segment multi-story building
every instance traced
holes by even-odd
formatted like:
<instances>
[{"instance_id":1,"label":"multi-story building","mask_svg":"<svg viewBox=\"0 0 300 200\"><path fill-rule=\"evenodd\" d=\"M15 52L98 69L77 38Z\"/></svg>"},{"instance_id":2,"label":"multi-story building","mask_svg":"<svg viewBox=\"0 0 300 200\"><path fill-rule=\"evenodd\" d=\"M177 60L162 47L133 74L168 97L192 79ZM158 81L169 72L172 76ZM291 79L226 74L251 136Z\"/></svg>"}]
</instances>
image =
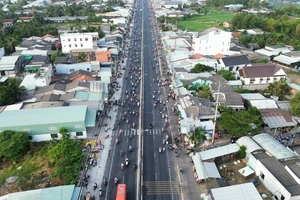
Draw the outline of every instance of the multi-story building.
<instances>
[{"instance_id":1,"label":"multi-story building","mask_svg":"<svg viewBox=\"0 0 300 200\"><path fill-rule=\"evenodd\" d=\"M62 45L62 49L63 53L68 53L74 50L92 49L94 45L94 41L95 43L99 38L98 33L96 32L90 32L88 33L70 33L62 34L61 33L60 38Z\"/></svg>"},{"instance_id":2,"label":"multi-story building","mask_svg":"<svg viewBox=\"0 0 300 200\"><path fill-rule=\"evenodd\" d=\"M226 55L230 54L229 53L231 38L231 32L226 32L216 28L212 28L200 33L194 34L193 37L192 45L192 49L194 53L198 53L204 55L215 55L220 53Z\"/></svg>"}]
</instances>

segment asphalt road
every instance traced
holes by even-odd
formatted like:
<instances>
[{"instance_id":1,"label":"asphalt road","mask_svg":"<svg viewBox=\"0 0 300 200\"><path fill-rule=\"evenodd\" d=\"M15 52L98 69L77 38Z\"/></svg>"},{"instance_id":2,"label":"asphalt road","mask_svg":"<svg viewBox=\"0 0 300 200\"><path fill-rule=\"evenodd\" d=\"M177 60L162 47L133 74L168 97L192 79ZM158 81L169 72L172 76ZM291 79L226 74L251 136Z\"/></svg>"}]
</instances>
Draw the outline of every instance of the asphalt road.
<instances>
[{"instance_id":1,"label":"asphalt road","mask_svg":"<svg viewBox=\"0 0 300 200\"><path fill-rule=\"evenodd\" d=\"M121 123L116 123L110 155L111 160L105 167L105 177L108 182L107 186L102 185L104 193L102 199L114 200L116 197L116 186L113 178L118 177L118 183L127 183L127 199L131 200L136 199L137 185L137 171L133 167L133 163L136 163L138 168L142 169L142 193L143 199L150 200L157 200L170 199L175 200L180 199L180 188L177 176L177 168L174 163L174 156L173 151L167 149L163 152L158 152L159 147L163 147L163 139L166 139L165 119L162 118L162 113L167 113L163 109L163 104L158 102L163 99L158 93L159 89L162 94L162 88L158 86L159 74L159 68L156 61L155 54L155 42L153 38L153 31L151 13L149 2L140 0L137 0L134 7L133 26L131 29L132 37L128 46L129 52L127 58L126 68L122 73L128 78L123 79L121 100L118 111L118 118ZM136 100L139 100L141 79L140 78L144 79L142 89L144 95L142 99L143 103L139 102L142 107L142 112L138 116L130 115L129 111L139 112ZM142 134L142 157L143 165L138 164L138 134ZM125 157L129 157L129 165L123 170L121 170L121 163L125 164ZM138 133L139 121L139 116L142 116L142 133ZM128 152L129 145L133 146L133 152ZM159 100L154 108L154 99ZM119 156L122 149L124 156ZM114 142L118 138L118 145ZM133 96L137 93L137 99ZM141 23L144 18L144 25ZM131 92L134 87L134 94ZM135 101L135 106L131 103ZM148 126L152 124L152 129ZM120 130L122 130L122 134L120 136ZM165 130L163 134L163 126ZM132 70L133 66L136 69ZM135 127L132 126L135 122Z\"/></svg>"}]
</instances>

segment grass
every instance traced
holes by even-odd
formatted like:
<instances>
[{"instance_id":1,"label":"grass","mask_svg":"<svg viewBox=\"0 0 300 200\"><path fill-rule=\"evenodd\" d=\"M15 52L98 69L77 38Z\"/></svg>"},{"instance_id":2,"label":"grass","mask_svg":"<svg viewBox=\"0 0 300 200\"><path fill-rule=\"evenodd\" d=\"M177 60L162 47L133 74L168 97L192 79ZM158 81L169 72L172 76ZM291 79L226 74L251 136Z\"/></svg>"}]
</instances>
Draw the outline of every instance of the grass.
<instances>
[{"instance_id":1,"label":"grass","mask_svg":"<svg viewBox=\"0 0 300 200\"><path fill-rule=\"evenodd\" d=\"M204 15L192 16L189 18L185 20L181 19L183 20L178 21L178 25L181 30L186 30L194 32L196 31L200 32L204 30L215 26L216 27L226 21L230 21L232 19L232 15L230 12L214 10L210 10L210 14Z\"/></svg>"}]
</instances>

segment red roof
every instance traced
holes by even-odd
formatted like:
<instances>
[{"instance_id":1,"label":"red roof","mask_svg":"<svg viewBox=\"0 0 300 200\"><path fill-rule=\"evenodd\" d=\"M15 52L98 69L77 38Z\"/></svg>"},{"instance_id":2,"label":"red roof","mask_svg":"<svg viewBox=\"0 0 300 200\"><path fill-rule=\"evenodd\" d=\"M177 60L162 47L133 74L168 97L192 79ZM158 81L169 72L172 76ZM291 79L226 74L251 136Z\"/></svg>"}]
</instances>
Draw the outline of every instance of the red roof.
<instances>
[{"instance_id":1,"label":"red roof","mask_svg":"<svg viewBox=\"0 0 300 200\"><path fill-rule=\"evenodd\" d=\"M53 38L54 40L55 36L48 34L47 34L44 36L40 38L43 40L48 37Z\"/></svg>"},{"instance_id":2,"label":"red roof","mask_svg":"<svg viewBox=\"0 0 300 200\"><path fill-rule=\"evenodd\" d=\"M197 53L193 55L189 58L192 59L199 59L205 57L202 55Z\"/></svg>"}]
</instances>

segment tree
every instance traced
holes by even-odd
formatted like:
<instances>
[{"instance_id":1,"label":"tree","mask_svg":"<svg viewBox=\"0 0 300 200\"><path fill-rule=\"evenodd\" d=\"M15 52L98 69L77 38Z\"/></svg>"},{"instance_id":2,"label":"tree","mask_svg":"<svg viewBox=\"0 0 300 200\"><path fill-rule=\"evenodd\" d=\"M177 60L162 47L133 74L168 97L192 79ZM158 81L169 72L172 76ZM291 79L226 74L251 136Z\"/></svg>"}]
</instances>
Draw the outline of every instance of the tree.
<instances>
[{"instance_id":1,"label":"tree","mask_svg":"<svg viewBox=\"0 0 300 200\"><path fill-rule=\"evenodd\" d=\"M287 84L285 78L284 80L283 78L278 81L269 84L266 90L272 96L276 96L281 100L283 100L284 99L286 95L290 95L291 93L291 87Z\"/></svg>"},{"instance_id":2,"label":"tree","mask_svg":"<svg viewBox=\"0 0 300 200\"><path fill-rule=\"evenodd\" d=\"M261 116L259 111L256 107L252 107L247 110L238 111L234 111L231 107L222 107L223 111L221 114L221 118L219 121L218 125L223 128L227 130L229 134L234 135L238 136L236 137L241 137L246 135L249 133L256 133L257 131L258 130L254 130L250 124L253 123L258 127L263 124L262 123Z\"/></svg>"},{"instance_id":3,"label":"tree","mask_svg":"<svg viewBox=\"0 0 300 200\"><path fill-rule=\"evenodd\" d=\"M197 144L199 141L205 137L205 128L201 127L196 127L193 134L188 138L193 142Z\"/></svg>"},{"instance_id":4,"label":"tree","mask_svg":"<svg viewBox=\"0 0 300 200\"><path fill-rule=\"evenodd\" d=\"M299 92L295 94L290 101L290 105L291 104L290 110L293 115L298 115L299 117L300 113L300 94Z\"/></svg>"},{"instance_id":5,"label":"tree","mask_svg":"<svg viewBox=\"0 0 300 200\"><path fill-rule=\"evenodd\" d=\"M240 147L238 151L238 158L241 159L245 158L246 157L246 153L247 147L243 145L241 146Z\"/></svg>"},{"instance_id":6,"label":"tree","mask_svg":"<svg viewBox=\"0 0 300 200\"><path fill-rule=\"evenodd\" d=\"M78 63L83 62L87 61L86 60L86 56L87 57L85 53L81 52L80 52L77 57L76 60Z\"/></svg>"},{"instance_id":7,"label":"tree","mask_svg":"<svg viewBox=\"0 0 300 200\"><path fill-rule=\"evenodd\" d=\"M222 76L222 77L228 81L233 80L235 80L235 78L233 74L229 71L227 70L219 70L217 73Z\"/></svg>"},{"instance_id":8,"label":"tree","mask_svg":"<svg viewBox=\"0 0 300 200\"><path fill-rule=\"evenodd\" d=\"M209 72L214 70L213 68L199 63L195 65L190 71L190 73L199 73L207 71Z\"/></svg>"},{"instance_id":9,"label":"tree","mask_svg":"<svg viewBox=\"0 0 300 200\"><path fill-rule=\"evenodd\" d=\"M211 97L211 93L210 88L208 85L204 84L203 85L199 87L198 96L200 98L205 98L207 99Z\"/></svg>"},{"instance_id":10,"label":"tree","mask_svg":"<svg viewBox=\"0 0 300 200\"><path fill-rule=\"evenodd\" d=\"M77 140L73 139L75 140L70 139L70 134L69 134L67 129L61 127L59 131L61 135L62 133L62 140L60 141L55 141L53 147L49 149L47 155L49 159L49 164L50 166L54 166L55 172L53 176L58 177L63 179L65 184L73 184L76 180L77 175L80 168L80 164L84 156L84 155L80 147L80 143Z\"/></svg>"},{"instance_id":11,"label":"tree","mask_svg":"<svg viewBox=\"0 0 300 200\"><path fill-rule=\"evenodd\" d=\"M0 106L10 105L15 103L19 101L19 97L24 94L24 93L26 89L24 86L20 86L21 81L15 78L11 78L7 81L9 82L5 85L0 86Z\"/></svg>"},{"instance_id":12,"label":"tree","mask_svg":"<svg viewBox=\"0 0 300 200\"><path fill-rule=\"evenodd\" d=\"M9 130L4 130L6 131L0 132L0 158L2 161L7 160L16 161L28 152L30 146L30 142L29 137L26 133L22 132L17 132Z\"/></svg>"}]
</instances>

